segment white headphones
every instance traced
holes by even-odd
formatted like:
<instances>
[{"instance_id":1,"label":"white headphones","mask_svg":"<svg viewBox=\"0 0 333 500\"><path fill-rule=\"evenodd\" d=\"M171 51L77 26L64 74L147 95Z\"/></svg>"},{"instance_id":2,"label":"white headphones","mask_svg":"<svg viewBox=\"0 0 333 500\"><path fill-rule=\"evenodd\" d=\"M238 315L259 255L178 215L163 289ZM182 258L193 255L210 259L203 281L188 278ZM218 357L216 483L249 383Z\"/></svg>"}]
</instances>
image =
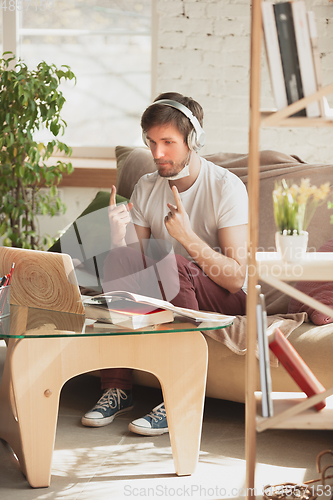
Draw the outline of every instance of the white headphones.
<instances>
[{"instance_id":1,"label":"white headphones","mask_svg":"<svg viewBox=\"0 0 333 500\"><path fill-rule=\"evenodd\" d=\"M190 150L197 151L204 146L205 142L205 133L200 124L198 120L188 108L182 104L176 101L172 100L165 99L161 99L151 104L151 106L156 104L160 104L172 107L177 109L185 115L190 121L194 128L191 131L187 138L187 143ZM147 133L143 132L143 140L145 145L149 147L149 144L147 140L146 134Z\"/></svg>"}]
</instances>

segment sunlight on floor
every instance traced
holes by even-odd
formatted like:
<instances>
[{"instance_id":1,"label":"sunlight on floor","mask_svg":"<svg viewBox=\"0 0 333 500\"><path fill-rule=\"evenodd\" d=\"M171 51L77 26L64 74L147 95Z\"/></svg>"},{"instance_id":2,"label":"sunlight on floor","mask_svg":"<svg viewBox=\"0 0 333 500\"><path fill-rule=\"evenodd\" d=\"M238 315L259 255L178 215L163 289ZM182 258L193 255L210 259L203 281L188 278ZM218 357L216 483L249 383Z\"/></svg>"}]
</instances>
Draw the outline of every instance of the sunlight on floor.
<instances>
[{"instance_id":1,"label":"sunlight on floor","mask_svg":"<svg viewBox=\"0 0 333 500\"><path fill-rule=\"evenodd\" d=\"M98 499L153 498L191 498L200 500L235 499L245 498L245 482L246 468L245 461L225 456L202 452L196 471L192 476L177 477L174 472L171 447L155 447L153 442L144 442L133 445L119 442L117 445L80 448L73 450L55 450L52 471L53 482L63 477L65 488L51 495L44 491L35 497L36 500L46 500L52 498L59 500L91 500L98 488ZM286 481L302 483L306 469L279 467L257 463L256 472L256 489L257 499L261 498L263 487L268 484L275 485Z\"/></svg>"},{"instance_id":2,"label":"sunlight on floor","mask_svg":"<svg viewBox=\"0 0 333 500\"><path fill-rule=\"evenodd\" d=\"M203 500L244 500L246 477L244 409L242 405L225 401L207 399L206 404L199 462L193 476L176 476L169 435L150 437L139 436L128 431L128 423L159 403L161 395L158 389L136 387L136 407L128 414L119 416L111 425L96 429L81 426L81 416L94 402L99 389L99 381L94 377L87 375L69 381L62 393L52 465L51 484L49 488L31 489L23 475L19 464L4 441L0 441L0 498L7 500L96 500L152 499L165 498ZM262 490L265 485L275 485L287 482L297 483L317 477L315 466L317 454L324 449L333 448L333 433L329 431L297 431L269 430L257 435L256 500L262 500ZM4 358L3 353L5 347L0 346L0 377Z\"/></svg>"}]
</instances>

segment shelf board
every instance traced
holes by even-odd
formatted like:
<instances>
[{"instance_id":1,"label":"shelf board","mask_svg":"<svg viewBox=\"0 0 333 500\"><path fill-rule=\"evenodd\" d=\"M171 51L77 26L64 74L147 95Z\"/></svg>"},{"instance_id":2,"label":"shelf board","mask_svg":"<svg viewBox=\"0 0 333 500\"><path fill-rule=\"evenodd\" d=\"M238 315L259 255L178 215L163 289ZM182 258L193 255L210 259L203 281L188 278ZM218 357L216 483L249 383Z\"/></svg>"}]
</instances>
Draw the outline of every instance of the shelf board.
<instances>
[{"instance_id":1,"label":"shelf board","mask_svg":"<svg viewBox=\"0 0 333 500\"><path fill-rule=\"evenodd\" d=\"M304 401L308 400L307 396L302 392L292 392L288 393L282 392L272 392L273 410L274 417L268 418L261 417L261 392L256 392L257 414L256 422L258 433L270 428L279 429L306 429L329 430L333 430L333 395L326 398L326 407L320 411L313 408L309 408L298 414L287 418L282 417L273 423L275 417L283 412L295 407Z\"/></svg>"},{"instance_id":2,"label":"shelf board","mask_svg":"<svg viewBox=\"0 0 333 500\"><path fill-rule=\"evenodd\" d=\"M305 127L303 126L310 127L329 126L333 125L333 116L313 118L303 117L292 117L298 112L307 107L311 103L319 100L323 97L333 92L333 83L319 89L314 93L297 101L278 111L268 112L261 120L261 126L275 126Z\"/></svg>"},{"instance_id":3,"label":"shelf board","mask_svg":"<svg viewBox=\"0 0 333 500\"><path fill-rule=\"evenodd\" d=\"M333 126L333 117L320 117L316 118L300 117L290 117L279 120L278 123L268 124L265 121L276 114L278 110L266 110L260 112L261 120L261 126L264 127L324 127Z\"/></svg>"},{"instance_id":4,"label":"shelf board","mask_svg":"<svg viewBox=\"0 0 333 500\"><path fill-rule=\"evenodd\" d=\"M333 280L333 252L307 252L302 260L292 263L283 261L278 252L257 252L256 255L258 274L261 278L265 278L267 276L271 276L277 279L285 281L311 280L320 281L326 281Z\"/></svg>"}]
</instances>

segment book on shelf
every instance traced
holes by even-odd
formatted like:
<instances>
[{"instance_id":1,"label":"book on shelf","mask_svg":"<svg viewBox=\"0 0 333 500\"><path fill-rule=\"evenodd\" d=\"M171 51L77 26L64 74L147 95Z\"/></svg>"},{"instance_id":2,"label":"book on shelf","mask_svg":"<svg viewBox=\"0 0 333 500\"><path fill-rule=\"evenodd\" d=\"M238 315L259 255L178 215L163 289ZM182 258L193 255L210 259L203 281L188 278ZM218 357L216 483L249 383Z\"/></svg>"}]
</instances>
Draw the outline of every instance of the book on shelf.
<instances>
[{"instance_id":1,"label":"book on shelf","mask_svg":"<svg viewBox=\"0 0 333 500\"><path fill-rule=\"evenodd\" d=\"M107 292L87 299L83 302L85 307L86 317L88 318L124 326L124 315L132 318L136 317L132 324L137 324L136 329L145 326L173 321L174 315L179 315L197 323L205 323L205 328L212 323L212 327L220 326L223 327L231 325L235 317L213 312L207 312L189 309L176 306L167 301L125 291L116 291L112 292ZM140 316L145 318L139 319Z\"/></svg>"},{"instance_id":2,"label":"book on shelf","mask_svg":"<svg viewBox=\"0 0 333 500\"><path fill-rule=\"evenodd\" d=\"M317 90L317 82L310 36L309 32L308 17L305 2L302 0L291 2L292 15L294 24L295 35L302 85L304 97L314 94ZM322 115L318 101L314 101L306 106L306 115L309 117L318 117Z\"/></svg>"},{"instance_id":3,"label":"book on shelf","mask_svg":"<svg viewBox=\"0 0 333 500\"><path fill-rule=\"evenodd\" d=\"M273 3L269 2L261 2L262 10L262 17L265 47L266 51L266 56L272 89L277 109L280 110L288 106L287 97L281 58L278 36L275 19Z\"/></svg>"},{"instance_id":4,"label":"book on shelf","mask_svg":"<svg viewBox=\"0 0 333 500\"><path fill-rule=\"evenodd\" d=\"M280 51L284 76L288 104L291 104L299 100L304 97L298 54L297 49L291 2L282 2L274 4L275 19L277 28ZM306 111L303 109L293 115L294 116L306 116Z\"/></svg>"},{"instance_id":5,"label":"book on shelf","mask_svg":"<svg viewBox=\"0 0 333 500\"><path fill-rule=\"evenodd\" d=\"M264 296L261 292L261 287L257 284L257 304L256 308L257 324L257 332L259 356L259 363L260 381L262 397L261 399L262 407L262 417L273 417L273 406L271 394L272 392L272 387L270 366L269 353L267 330L267 316Z\"/></svg>"},{"instance_id":6,"label":"book on shelf","mask_svg":"<svg viewBox=\"0 0 333 500\"><path fill-rule=\"evenodd\" d=\"M308 397L324 392L325 388L315 376L308 366L289 341L283 334L279 328L276 328L273 333L269 337L269 347L300 388ZM326 400L323 401L313 406L319 411L326 406Z\"/></svg>"},{"instance_id":7,"label":"book on shelf","mask_svg":"<svg viewBox=\"0 0 333 500\"><path fill-rule=\"evenodd\" d=\"M313 11L308 11L307 14L308 25L313 59L314 68L315 72L317 89L321 88L323 84L322 76L321 61L319 49L318 44L318 35L316 22L315 15ZM326 115L325 111L324 98L319 98L319 104L321 116L325 116Z\"/></svg>"}]
</instances>

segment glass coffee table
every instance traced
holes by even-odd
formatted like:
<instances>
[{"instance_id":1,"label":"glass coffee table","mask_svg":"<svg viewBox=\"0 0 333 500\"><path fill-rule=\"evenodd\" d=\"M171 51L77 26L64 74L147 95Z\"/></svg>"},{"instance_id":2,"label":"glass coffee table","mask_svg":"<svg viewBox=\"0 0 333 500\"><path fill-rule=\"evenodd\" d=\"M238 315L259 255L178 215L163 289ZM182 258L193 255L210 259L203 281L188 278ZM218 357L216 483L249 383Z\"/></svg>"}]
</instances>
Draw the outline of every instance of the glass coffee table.
<instances>
[{"instance_id":1,"label":"glass coffee table","mask_svg":"<svg viewBox=\"0 0 333 500\"><path fill-rule=\"evenodd\" d=\"M201 331L223 328L219 324L210 325L191 323L180 317L176 317L174 322L138 330L127 330L112 326L100 329L90 326L84 315L52 311L11 305L10 316L0 321L0 338L6 338L7 352L0 390L0 437L10 445L18 458L23 472L32 487L46 487L50 485L52 456L55 440L60 392L66 381L80 374L111 367L126 367L153 373L160 381L168 419L168 425L176 475L189 475L193 473L198 460L204 403L208 356L207 343Z\"/></svg>"}]
</instances>

